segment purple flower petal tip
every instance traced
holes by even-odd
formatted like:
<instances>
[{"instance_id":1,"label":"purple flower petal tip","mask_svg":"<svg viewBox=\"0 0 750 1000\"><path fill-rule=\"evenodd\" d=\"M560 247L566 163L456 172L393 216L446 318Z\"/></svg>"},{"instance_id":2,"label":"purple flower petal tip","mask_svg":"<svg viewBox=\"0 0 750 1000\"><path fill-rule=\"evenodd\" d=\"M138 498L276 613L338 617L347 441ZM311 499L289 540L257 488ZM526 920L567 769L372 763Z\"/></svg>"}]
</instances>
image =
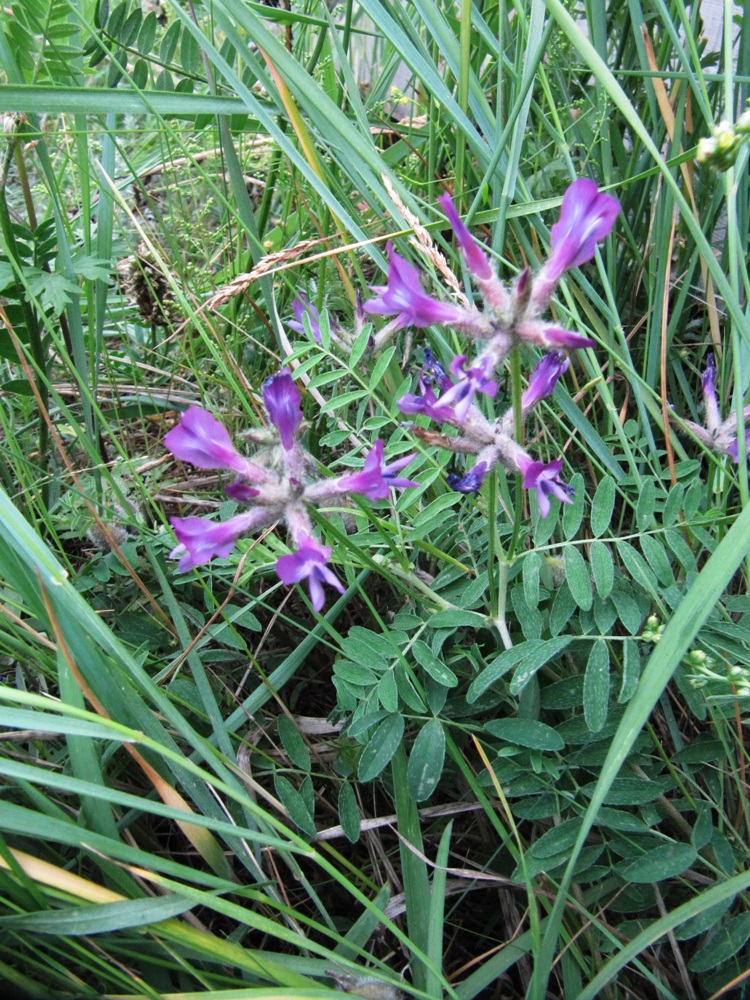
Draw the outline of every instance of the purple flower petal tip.
<instances>
[{"instance_id":1,"label":"purple flower petal tip","mask_svg":"<svg viewBox=\"0 0 750 1000\"><path fill-rule=\"evenodd\" d=\"M479 462L468 472L461 476L452 473L447 476L447 483L450 489L459 493L468 494L477 492L481 486L484 478L487 472L487 464L484 462Z\"/></svg>"},{"instance_id":2,"label":"purple flower petal tip","mask_svg":"<svg viewBox=\"0 0 750 1000\"><path fill-rule=\"evenodd\" d=\"M239 481L225 486L225 492L230 498L242 503L249 503L260 494L260 491L251 487L245 483Z\"/></svg>"},{"instance_id":3,"label":"purple flower petal tip","mask_svg":"<svg viewBox=\"0 0 750 1000\"><path fill-rule=\"evenodd\" d=\"M326 564L331 557L332 548L322 545L304 532L301 532L296 540L299 547L296 551L277 560L275 570L281 582L288 586L307 578L313 608L318 612L322 609L325 598L322 584L327 583L340 593L344 593L344 587Z\"/></svg>"},{"instance_id":4,"label":"purple flower petal tip","mask_svg":"<svg viewBox=\"0 0 750 1000\"><path fill-rule=\"evenodd\" d=\"M525 414L542 400L551 395L560 376L568 369L570 362L567 357L557 352L551 352L543 357L530 375L528 387L522 396L522 407Z\"/></svg>"},{"instance_id":5,"label":"purple flower petal tip","mask_svg":"<svg viewBox=\"0 0 750 1000\"><path fill-rule=\"evenodd\" d=\"M709 352L706 357L706 367L702 375L702 388L704 395L714 391L716 372L716 367L713 352Z\"/></svg>"},{"instance_id":6,"label":"purple flower petal tip","mask_svg":"<svg viewBox=\"0 0 750 1000\"><path fill-rule=\"evenodd\" d=\"M541 518L546 518L550 510L550 496L554 496L564 503L573 503L574 490L560 479L560 474L563 464L562 458L546 464L540 461L527 460L518 464L523 476L523 488L528 489L536 489Z\"/></svg>"},{"instance_id":7,"label":"purple flower petal tip","mask_svg":"<svg viewBox=\"0 0 750 1000\"><path fill-rule=\"evenodd\" d=\"M208 562L214 557L225 558L230 554L238 539L248 528L246 519L241 516L221 523L214 522L198 517L183 518L173 517L170 521L179 544L170 554L170 558L179 558L178 571L185 572L197 566Z\"/></svg>"},{"instance_id":8,"label":"purple flower petal tip","mask_svg":"<svg viewBox=\"0 0 750 1000\"><path fill-rule=\"evenodd\" d=\"M390 242L388 246L389 262L388 284L384 286L372 286L371 290L378 296L362 305L365 312L376 315L395 316L395 328L399 329L405 326L425 327L434 324L448 324L457 322L463 317L463 309L444 303L430 297L422 289L418 270L406 260L395 252Z\"/></svg>"},{"instance_id":9,"label":"purple flower petal tip","mask_svg":"<svg viewBox=\"0 0 750 1000\"><path fill-rule=\"evenodd\" d=\"M551 229L551 250L550 265L554 259L554 270L559 273L581 265L593 257L596 243L608 235L620 210L618 199L599 191L595 181L582 177L569 186L562 200L560 219Z\"/></svg>"},{"instance_id":10,"label":"purple flower petal tip","mask_svg":"<svg viewBox=\"0 0 750 1000\"><path fill-rule=\"evenodd\" d=\"M269 378L263 384L263 398L271 421L278 430L282 445L286 451L290 451L294 446L294 436L302 418L300 394L288 369L284 369Z\"/></svg>"},{"instance_id":11,"label":"purple flower petal tip","mask_svg":"<svg viewBox=\"0 0 750 1000\"><path fill-rule=\"evenodd\" d=\"M454 408L456 417L461 424L465 421L473 402L474 396L479 392L486 394L493 398L497 391L497 384L491 377L493 370L492 361L488 358L478 358L474 364L467 366L467 356L455 356L450 366L450 372L459 380L440 397L440 405Z\"/></svg>"},{"instance_id":12,"label":"purple flower petal tip","mask_svg":"<svg viewBox=\"0 0 750 1000\"><path fill-rule=\"evenodd\" d=\"M412 461L416 455L412 454L384 465L384 443L378 438L366 456L363 468L358 472L338 478L335 488L337 493L358 493L372 500L384 499L388 496L391 488L418 487L418 483L398 477L397 473Z\"/></svg>"},{"instance_id":13,"label":"purple flower petal tip","mask_svg":"<svg viewBox=\"0 0 750 1000\"><path fill-rule=\"evenodd\" d=\"M225 427L205 409L193 406L183 413L180 423L165 435L164 443L167 448L176 458L202 469L236 468L244 461L237 452Z\"/></svg>"},{"instance_id":14,"label":"purple flower petal tip","mask_svg":"<svg viewBox=\"0 0 750 1000\"><path fill-rule=\"evenodd\" d=\"M310 329L316 342L321 342L321 334L319 322L320 314L316 307L312 305L303 293L298 292L293 302L292 306L294 313L296 319L288 321L287 325L293 330L301 334L305 334L304 317L307 315Z\"/></svg>"},{"instance_id":15,"label":"purple flower petal tip","mask_svg":"<svg viewBox=\"0 0 750 1000\"><path fill-rule=\"evenodd\" d=\"M486 255L472 237L468 229L461 219L454 205L450 194L446 191L438 200L445 213L463 253L469 270L481 281L487 281L493 277L493 270Z\"/></svg>"},{"instance_id":16,"label":"purple flower petal tip","mask_svg":"<svg viewBox=\"0 0 750 1000\"><path fill-rule=\"evenodd\" d=\"M561 348L566 350L575 349L592 348L596 345L594 340L561 328L545 326L543 333L544 342L549 346L555 348Z\"/></svg>"}]
</instances>

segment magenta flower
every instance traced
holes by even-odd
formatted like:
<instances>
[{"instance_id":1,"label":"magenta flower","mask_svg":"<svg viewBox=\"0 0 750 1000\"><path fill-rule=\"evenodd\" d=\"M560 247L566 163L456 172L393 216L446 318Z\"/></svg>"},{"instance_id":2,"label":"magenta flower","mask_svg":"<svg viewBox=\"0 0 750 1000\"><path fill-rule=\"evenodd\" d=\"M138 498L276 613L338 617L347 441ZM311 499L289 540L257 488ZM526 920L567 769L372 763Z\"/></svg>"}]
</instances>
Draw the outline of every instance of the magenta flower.
<instances>
[{"instance_id":1,"label":"magenta flower","mask_svg":"<svg viewBox=\"0 0 750 1000\"><path fill-rule=\"evenodd\" d=\"M599 191L594 181L581 177L569 186L562 200L560 220L551 228L551 254L544 269L559 277L565 271L585 263L594 256L596 243L608 235L620 210L618 199Z\"/></svg>"},{"instance_id":2,"label":"magenta flower","mask_svg":"<svg viewBox=\"0 0 750 1000\"><path fill-rule=\"evenodd\" d=\"M454 408L443 404L436 396L432 388L428 385L424 390L422 395L407 393L397 401L397 406L401 412L408 415L415 415L422 414L437 422L453 422L460 423Z\"/></svg>"},{"instance_id":3,"label":"magenta flower","mask_svg":"<svg viewBox=\"0 0 750 1000\"><path fill-rule=\"evenodd\" d=\"M465 421L473 402L474 397L477 392L482 392L494 398L497 391L497 384L491 377L493 368L489 358L479 358L474 365L466 367L467 356L457 355L450 364L450 372L460 380L440 397L440 405L453 407L457 418L461 424Z\"/></svg>"},{"instance_id":4,"label":"magenta flower","mask_svg":"<svg viewBox=\"0 0 750 1000\"><path fill-rule=\"evenodd\" d=\"M296 552L281 557L277 560L275 570L281 582L288 586L307 578L313 608L318 612L322 609L325 598L322 584L326 582L340 593L344 593L344 587L326 564L330 558L332 549L319 543L306 533L300 532L295 540L299 547Z\"/></svg>"},{"instance_id":5,"label":"magenta flower","mask_svg":"<svg viewBox=\"0 0 750 1000\"><path fill-rule=\"evenodd\" d=\"M568 369L570 363L568 358L556 352L551 352L542 358L529 377L529 384L522 396L522 408L524 415L532 409L542 400L550 396L553 392L556 384L561 375Z\"/></svg>"},{"instance_id":6,"label":"magenta flower","mask_svg":"<svg viewBox=\"0 0 750 1000\"><path fill-rule=\"evenodd\" d=\"M319 322L320 314L318 310L307 298L303 293L298 292L293 302L292 306L295 316L295 320L288 320L287 325L294 331L301 334L305 334L304 316L307 315L310 328L314 338L317 342L321 342L321 334Z\"/></svg>"},{"instance_id":7,"label":"magenta flower","mask_svg":"<svg viewBox=\"0 0 750 1000\"><path fill-rule=\"evenodd\" d=\"M282 369L279 373L267 379L263 386L263 397L271 422L277 427L283 448L287 451L291 451L294 446L294 435L302 419L300 404L301 400L299 392L288 369Z\"/></svg>"},{"instance_id":8,"label":"magenta flower","mask_svg":"<svg viewBox=\"0 0 750 1000\"><path fill-rule=\"evenodd\" d=\"M445 213L463 253L468 267L472 274L481 281L488 281L494 277L492 268L486 255L472 237L468 229L461 219L454 205L450 194L447 192L438 198L438 200Z\"/></svg>"},{"instance_id":9,"label":"magenta flower","mask_svg":"<svg viewBox=\"0 0 750 1000\"><path fill-rule=\"evenodd\" d=\"M562 481L559 475L563 465L562 458L546 464L539 461L534 461L527 456L521 456L518 461L518 465L523 477L523 488L536 490L540 513L542 518L546 518L550 510L549 496L554 496L564 503L572 503L573 490L570 486Z\"/></svg>"},{"instance_id":10,"label":"magenta flower","mask_svg":"<svg viewBox=\"0 0 750 1000\"><path fill-rule=\"evenodd\" d=\"M383 499L388 496L391 487L417 487L418 483L398 478L396 474L413 460L415 454L411 454L384 466L384 444L379 438L367 455L362 470L356 473L340 477L336 480L324 482L320 484L325 490L326 485L334 493L358 493L372 500Z\"/></svg>"},{"instance_id":11,"label":"magenta flower","mask_svg":"<svg viewBox=\"0 0 750 1000\"><path fill-rule=\"evenodd\" d=\"M225 427L209 413L201 408L193 406L183 413L180 423L165 435L164 444L173 455L180 460L202 469L229 469L258 484L268 481L268 473L261 467L245 458L237 452Z\"/></svg>"},{"instance_id":12,"label":"magenta flower","mask_svg":"<svg viewBox=\"0 0 750 1000\"><path fill-rule=\"evenodd\" d=\"M179 544L170 554L170 558L179 558L178 571L185 572L201 564L209 562L214 556L225 558L230 554L238 538L268 522L268 514L262 507L229 519L224 522L213 522L205 518L195 517L186 518L172 517L170 521Z\"/></svg>"},{"instance_id":13,"label":"magenta flower","mask_svg":"<svg viewBox=\"0 0 750 1000\"><path fill-rule=\"evenodd\" d=\"M387 247L389 258L388 282L387 286L372 286L371 290L379 296L365 303L363 308L366 313L389 316L395 314L394 329L399 329L405 326L427 327L433 324L459 324L466 319L467 311L460 307L441 302L430 297L422 290L419 271L412 265L393 250L392 242Z\"/></svg>"},{"instance_id":14,"label":"magenta flower","mask_svg":"<svg viewBox=\"0 0 750 1000\"><path fill-rule=\"evenodd\" d=\"M486 462L478 462L470 471L461 476L452 473L447 476L447 483L451 490L465 494L473 493L478 491L488 470Z\"/></svg>"}]
</instances>

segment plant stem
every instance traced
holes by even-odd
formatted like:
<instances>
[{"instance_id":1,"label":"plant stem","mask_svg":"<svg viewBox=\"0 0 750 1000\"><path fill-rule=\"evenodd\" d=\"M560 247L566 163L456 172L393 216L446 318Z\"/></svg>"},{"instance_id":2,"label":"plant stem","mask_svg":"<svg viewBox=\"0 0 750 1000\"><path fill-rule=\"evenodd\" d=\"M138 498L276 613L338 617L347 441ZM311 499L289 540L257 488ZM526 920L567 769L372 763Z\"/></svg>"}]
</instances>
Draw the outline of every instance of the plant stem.
<instances>
[{"instance_id":1,"label":"plant stem","mask_svg":"<svg viewBox=\"0 0 750 1000\"><path fill-rule=\"evenodd\" d=\"M40 466L45 467L48 455L49 442L48 429L45 418L48 408L48 395L46 355L42 337L36 315L26 296L24 284L21 279L24 265L18 249L6 198L7 182L10 166L19 138L14 136L9 138L0 173L0 224L6 251L11 261L15 275L15 291L23 312L31 353L36 369L36 384L43 411L40 417L38 444ZM42 485L42 496L45 507L47 502L47 485Z\"/></svg>"}]
</instances>

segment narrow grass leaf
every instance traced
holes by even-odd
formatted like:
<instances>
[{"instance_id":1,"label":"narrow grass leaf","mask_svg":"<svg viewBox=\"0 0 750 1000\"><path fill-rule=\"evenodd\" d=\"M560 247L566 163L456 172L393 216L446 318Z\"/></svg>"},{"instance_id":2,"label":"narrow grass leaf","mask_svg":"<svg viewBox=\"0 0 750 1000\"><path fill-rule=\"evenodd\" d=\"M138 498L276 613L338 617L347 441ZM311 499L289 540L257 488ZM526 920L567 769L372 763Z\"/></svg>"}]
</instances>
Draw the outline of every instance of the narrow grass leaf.
<instances>
[{"instance_id":1,"label":"narrow grass leaf","mask_svg":"<svg viewBox=\"0 0 750 1000\"><path fill-rule=\"evenodd\" d=\"M22 931L59 936L71 936L92 935L130 928L140 928L186 912L195 906L195 902L169 894L163 897L79 906L74 908L49 910L25 915L0 918L0 925Z\"/></svg>"}]
</instances>

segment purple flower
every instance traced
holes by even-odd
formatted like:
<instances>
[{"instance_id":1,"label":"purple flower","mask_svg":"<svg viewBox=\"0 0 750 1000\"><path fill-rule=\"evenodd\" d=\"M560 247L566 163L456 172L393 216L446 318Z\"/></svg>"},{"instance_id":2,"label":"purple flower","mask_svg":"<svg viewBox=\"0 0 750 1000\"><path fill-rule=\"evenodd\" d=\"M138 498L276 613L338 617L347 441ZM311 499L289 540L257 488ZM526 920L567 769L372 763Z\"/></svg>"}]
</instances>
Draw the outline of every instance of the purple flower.
<instances>
[{"instance_id":1,"label":"purple flower","mask_svg":"<svg viewBox=\"0 0 750 1000\"><path fill-rule=\"evenodd\" d=\"M735 464L739 463L738 439L736 436L726 447L726 453L729 454ZM746 455L750 454L750 428L745 433L745 451Z\"/></svg>"},{"instance_id":2,"label":"purple flower","mask_svg":"<svg viewBox=\"0 0 750 1000\"><path fill-rule=\"evenodd\" d=\"M412 487L420 484L404 479L397 478L396 473L413 461L414 454L393 462L386 466L383 464L384 454L384 444L379 438L367 455L362 470L356 473L340 477L332 482L325 483L337 493L359 493L371 500L383 499L388 496L391 487Z\"/></svg>"},{"instance_id":3,"label":"purple flower","mask_svg":"<svg viewBox=\"0 0 750 1000\"><path fill-rule=\"evenodd\" d=\"M535 320L528 320L518 323L515 333L518 339L544 348L561 349L565 350L594 347L595 341L571 331L548 325L543 322ZM535 281L535 290L537 286Z\"/></svg>"},{"instance_id":4,"label":"purple flower","mask_svg":"<svg viewBox=\"0 0 750 1000\"><path fill-rule=\"evenodd\" d=\"M436 384L442 393L449 388L453 386L453 382L447 374L443 366L429 348L425 348L423 354L423 367L420 379L420 386Z\"/></svg>"},{"instance_id":5,"label":"purple flower","mask_svg":"<svg viewBox=\"0 0 750 1000\"><path fill-rule=\"evenodd\" d=\"M436 396L432 388L427 386L421 396L408 393L398 400L397 405L401 412L408 415L423 414L437 422L460 422L453 407L444 405Z\"/></svg>"},{"instance_id":6,"label":"purple flower","mask_svg":"<svg viewBox=\"0 0 750 1000\"><path fill-rule=\"evenodd\" d=\"M164 443L168 450L178 459L202 469L230 469L257 483L262 483L268 480L268 473L259 466L245 458L237 452L225 427L208 412L198 407L190 407L182 416L180 424L165 435Z\"/></svg>"},{"instance_id":7,"label":"purple flower","mask_svg":"<svg viewBox=\"0 0 750 1000\"><path fill-rule=\"evenodd\" d=\"M716 367L713 353L709 352L706 358L706 367L701 380L706 412L705 426L712 434L719 430L721 418L715 389Z\"/></svg>"},{"instance_id":8,"label":"purple flower","mask_svg":"<svg viewBox=\"0 0 750 1000\"><path fill-rule=\"evenodd\" d=\"M255 529L270 519L265 509L259 508L234 517L224 522L213 522L205 518L196 517L184 518L173 517L170 521L179 544L170 554L170 558L181 558L178 567L179 572L185 572L201 564L209 562L214 556L225 558L230 554L238 538L244 534Z\"/></svg>"},{"instance_id":9,"label":"purple flower","mask_svg":"<svg viewBox=\"0 0 750 1000\"><path fill-rule=\"evenodd\" d=\"M248 503L260 495L260 491L251 487L241 481L237 481L225 487L225 492L230 498L242 503Z\"/></svg>"},{"instance_id":10,"label":"purple flower","mask_svg":"<svg viewBox=\"0 0 750 1000\"><path fill-rule=\"evenodd\" d=\"M417 482L396 476L396 474L409 465L416 457L416 453L411 453L383 466L382 473L384 481L389 488L404 488L417 487L421 485Z\"/></svg>"},{"instance_id":11,"label":"purple flower","mask_svg":"<svg viewBox=\"0 0 750 1000\"><path fill-rule=\"evenodd\" d=\"M267 379L263 385L263 398L271 421L278 430L283 448L287 451L291 451L294 446L294 435L302 419L302 414L300 406L300 394L293 381L289 369L282 369L279 373Z\"/></svg>"},{"instance_id":12,"label":"purple flower","mask_svg":"<svg viewBox=\"0 0 750 1000\"><path fill-rule=\"evenodd\" d=\"M560 479L559 475L563 465L562 458L546 464L539 461L534 461L527 456L519 459L518 464L520 470L523 475L523 488L536 490L540 513L542 518L546 518L550 509L549 496L554 496L564 503L573 503L572 497L574 492L571 487Z\"/></svg>"},{"instance_id":13,"label":"purple flower","mask_svg":"<svg viewBox=\"0 0 750 1000\"><path fill-rule=\"evenodd\" d=\"M323 546L306 533L300 532L295 540L298 547L297 551L277 559L275 570L279 578L287 587L307 578L313 608L318 612L322 609L325 598L322 584L326 583L334 588L340 593L344 593L344 588L326 564L331 555L331 547Z\"/></svg>"},{"instance_id":14,"label":"purple flower","mask_svg":"<svg viewBox=\"0 0 750 1000\"><path fill-rule=\"evenodd\" d=\"M444 303L430 297L422 290L419 271L412 265L393 250L392 242L387 247L389 258L388 284L384 286L371 286L371 290L379 296L365 303L363 308L367 313L387 316L395 315L394 328L399 329L405 326L427 327L433 324L445 324L458 323L466 319L466 310L459 307Z\"/></svg>"},{"instance_id":15,"label":"purple flower","mask_svg":"<svg viewBox=\"0 0 750 1000\"><path fill-rule=\"evenodd\" d=\"M445 213L463 253L469 270L481 281L488 281L494 277L492 268L487 257L474 240L466 226L460 218L449 193L447 192L438 198L438 200Z\"/></svg>"},{"instance_id":16,"label":"purple flower","mask_svg":"<svg viewBox=\"0 0 750 1000\"><path fill-rule=\"evenodd\" d=\"M484 462L478 462L470 471L461 476L452 473L447 476L447 485L453 490L465 494L477 492L481 486L484 478L487 472L487 464Z\"/></svg>"},{"instance_id":17,"label":"purple flower","mask_svg":"<svg viewBox=\"0 0 750 1000\"><path fill-rule=\"evenodd\" d=\"M296 332L305 335L304 316L307 315L311 332L314 338L317 342L321 342L321 334L319 322L320 314L318 310L307 298L303 293L298 292L293 302L292 306L294 313L296 319L288 321L287 325Z\"/></svg>"},{"instance_id":18,"label":"purple flower","mask_svg":"<svg viewBox=\"0 0 750 1000\"><path fill-rule=\"evenodd\" d=\"M479 358L474 365L466 367L467 357L458 355L454 358L450 366L450 372L460 380L440 397L440 405L445 406L450 406L454 408L456 417L461 423L465 421L472 405L474 396L478 392L486 393L493 399L497 391L497 383L490 377L493 370L492 361L488 358Z\"/></svg>"},{"instance_id":19,"label":"purple flower","mask_svg":"<svg viewBox=\"0 0 750 1000\"><path fill-rule=\"evenodd\" d=\"M522 396L522 409L525 415L541 401L551 395L559 378L569 368L569 359L556 352L551 352L542 358L530 375L528 387Z\"/></svg>"},{"instance_id":20,"label":"purple flower","mask_svg":"<svg viewBox=\"0 0 750 1000\"><path fill-rule=\"evenodd\" d=\"M544 268L559 277L565 271L578 266L594 257L596 243L608 235L621 208L617 199L599 191L594 181L582 177L569 186L562 200L560 219L551 229L551 255Z\"/></svg>"}]
</instances>

